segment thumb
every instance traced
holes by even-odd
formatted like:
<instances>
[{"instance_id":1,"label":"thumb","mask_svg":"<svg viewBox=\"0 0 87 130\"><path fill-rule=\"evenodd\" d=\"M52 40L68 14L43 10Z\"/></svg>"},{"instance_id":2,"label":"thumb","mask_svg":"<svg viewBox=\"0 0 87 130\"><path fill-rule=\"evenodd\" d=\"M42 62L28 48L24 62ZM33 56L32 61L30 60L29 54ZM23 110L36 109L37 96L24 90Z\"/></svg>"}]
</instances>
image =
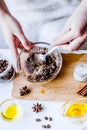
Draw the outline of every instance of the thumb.
<instances>
[{"instance_id":1,"label":"thumb","mask_svg":"<svg viewBox=\"0 0 87 130\"><path fill-rule=\"evenodd\" d=\"M30 50L32 45L32 43L27 39L22 30L20 32L19 30L16 34L16 35L26 50Z\"/></svg>"},{"instance_id":2,"label":"thumb","mask_svg":"<svg viewBox=\"0 0 87 130\"><path fill-rule=\"evenodd\" d=\"M12 35L9 39L9 47L10 47L13 59L12 63L13 61L13 67L15 68L16 72L18 72L17 63L18 56L18 52L15 41L15 37L13 36Z\"/></svg>"}]
</instances>

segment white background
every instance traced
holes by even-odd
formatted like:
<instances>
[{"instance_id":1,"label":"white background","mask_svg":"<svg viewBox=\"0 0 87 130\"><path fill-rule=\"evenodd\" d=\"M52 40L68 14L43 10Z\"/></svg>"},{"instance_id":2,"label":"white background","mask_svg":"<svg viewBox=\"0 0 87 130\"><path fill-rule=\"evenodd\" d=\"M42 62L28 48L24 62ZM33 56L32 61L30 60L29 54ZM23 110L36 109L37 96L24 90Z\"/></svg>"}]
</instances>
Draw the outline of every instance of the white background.
<instances>
[{"instance_id":1,"label":"white background","mask_svg":"<svg viewBox=\"0 0 87 130\"><path fill-rule=\"evenodd\" d=\"M82 128L86 127L87 126L87 122L86 122L83 124L78 125L74 124L67 118L62 116L61 113L61 108L64 103L62 102L55 102L43 101L39 101L23 100L18 100L16 99L20 104L22 107L24 111L24 114L22 118L20 119L22 120L17 120L13 122L7 122L3 120L2 119L0 116L0 130L25 130L23 129L28 130L43 130L43 128L41 126L44 124L50 124L52 126L50 130L82 130ZM11 98L12 98L11 95L11 90L13 85L12 82L10 83L6 83L0 84L0 102L1 102L6 99ZM36 102L41 103L42 103L42 104L44 108L42 112L37 114L32 111L32 108L33 104L38 103ZM7 54L7 56L11 57L10 51L6 49L4 50L0 50L0 53ZM44 121L44 116L49 116L47 117L51 116L53 119L54 120L50 122L48 121ZM35 121L36 118L40 117L42 121L39 123ZM83 129L83 130L87 130L87 128Z\"/></svg>"}]
</instances>

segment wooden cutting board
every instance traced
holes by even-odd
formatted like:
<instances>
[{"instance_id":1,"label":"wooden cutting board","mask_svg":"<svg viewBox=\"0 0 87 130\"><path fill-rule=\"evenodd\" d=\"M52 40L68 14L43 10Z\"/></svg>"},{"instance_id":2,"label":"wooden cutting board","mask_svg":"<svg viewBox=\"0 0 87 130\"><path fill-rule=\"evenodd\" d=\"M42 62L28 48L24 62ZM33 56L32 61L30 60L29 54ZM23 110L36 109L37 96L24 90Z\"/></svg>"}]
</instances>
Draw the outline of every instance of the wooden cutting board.
<instances>
[{"instance_id":1,"label":"wooden cutting board","mask_svg":"<svg viewBox=\"0 0 87 130\"><path fill-rule=\"evenodd\" d=\"M63 61L63 65L61 70L59 74L56 79L48 83L42 84L33 84L26 80L24 76L22 75L16 75L16 77L15 77L13 82L12 97L14 98L27 99L38 100L55 101L68 101L66 100L79 98L83 97L79 95L78 96L77 91L80 89L86 84L87 84L87 82L83 83L76 81L73 76L73 72L75 65L81 62L87 63L87 54L64 54L62 55ZM31 93L27 94L29 95L24 96L20 96L19 91L19 89L23 87L24 86L26 85L31 89Z\"/></svg>"}]
</instances>

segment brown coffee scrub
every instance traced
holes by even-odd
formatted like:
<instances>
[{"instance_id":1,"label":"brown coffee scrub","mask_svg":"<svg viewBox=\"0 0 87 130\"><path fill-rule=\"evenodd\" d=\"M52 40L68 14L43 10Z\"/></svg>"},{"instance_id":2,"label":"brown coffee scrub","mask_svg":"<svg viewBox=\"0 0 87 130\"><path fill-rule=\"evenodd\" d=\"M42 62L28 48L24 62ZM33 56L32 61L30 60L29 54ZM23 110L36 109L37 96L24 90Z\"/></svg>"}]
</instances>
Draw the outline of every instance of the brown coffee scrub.
<instances>
[{"instance_id":1,"label":"brown coffee scrub","mask_svg":"<svg viewBox=\"0 0 87 130\"><path fill-rule=\"evenodd\" d=\"M5 59L0 59L0 81L9 81L13 76L15 72L15 71L12 65L9 65L9 62Z\"/></svg>"},{"instance_id":2,"label":"brown coffee scrub","mask_svg":"<svg viewBox=\"0 0 87 130\"><path fill-rule=\"evenodd\" d=\"M56 53L51 53L48 57L47 55L46 62L44 61L38 61L37 63L36 55L41 54L43 55L47 53L48 52L48 48L44 48L38 47L38 48L34 50L30 53L25 61L25 68L28 74L27 78L28 80L33 82L37 81L39 82L47 80L52 77L52 75L55 73L56 69L57 71L60 65L60 61L57 61L60 59L56 59L56 55L57 57L59 56L54 54Z\"/></svg>"}]
</instances>

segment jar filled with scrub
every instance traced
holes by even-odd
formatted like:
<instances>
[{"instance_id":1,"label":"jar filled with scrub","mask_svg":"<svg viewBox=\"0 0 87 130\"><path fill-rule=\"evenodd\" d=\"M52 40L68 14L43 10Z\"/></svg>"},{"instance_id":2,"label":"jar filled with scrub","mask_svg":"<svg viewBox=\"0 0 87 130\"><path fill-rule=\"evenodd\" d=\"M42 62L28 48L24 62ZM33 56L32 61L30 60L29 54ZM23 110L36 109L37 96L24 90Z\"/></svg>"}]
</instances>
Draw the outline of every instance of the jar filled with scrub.
<instances>
[{"instance_id":1,"label":"jar filled with scrub","mask_svg":"<svg viewBox=\"0 0 87 130\"><path fill-rule=\"evenodd\" d=\"M53 80L55 78L56 78L60 71L62 66L62 57L60 53L59 54L58 50L54 50L51 54L47 56L45 61L43 61L44 54L45 56L49 50L50 45L48 43L38 42L34 44L34 48L32 50L28 51L28 52L23 49L19 55L18 62L20 61L21 65L21 71L29 82L34 83L46 83ZM18 64L17 65L18 67Z\"/></svg>"},{"instance_id":2,"label":"jar filled with scrub","mask_svg":"<svg viewBox=\"0 0 87 130\"><path fill-rule=\"evenodd\" d=\"M10 61L5 55L1 54L0 55L0 83L8 81L11 81L13 78L15 74L15 71Z\"/></svg>"}]
</instances>

